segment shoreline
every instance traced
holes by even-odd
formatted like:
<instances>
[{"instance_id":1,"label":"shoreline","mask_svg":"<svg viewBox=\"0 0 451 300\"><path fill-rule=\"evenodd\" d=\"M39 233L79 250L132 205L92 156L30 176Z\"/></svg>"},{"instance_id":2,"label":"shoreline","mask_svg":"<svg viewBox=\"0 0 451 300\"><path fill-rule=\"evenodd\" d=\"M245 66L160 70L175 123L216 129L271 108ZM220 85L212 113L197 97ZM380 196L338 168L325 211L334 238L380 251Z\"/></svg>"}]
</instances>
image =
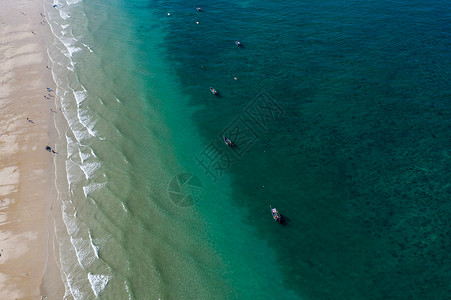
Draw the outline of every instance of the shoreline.
<instances>
[{"instance_id":1,"label":"shoreline","mask_svg":"<svg viewBox=\"0 0 451 300\"><path fill-rule=\"evenodd\" d=\"M0 160L1 164L0 173L0 298L5 299L25 298L30 299L56 299L64 297L64 287L54 251L54 218L52 210L56 202L56 192L54 178L54 159L56 154L44 150L47 145L54 147L53 126L54 94L46 89L56 90L49 67L46 43L51 35L49 27L45 22L42 0L23 0L19 2L0 4L0 106L2 110L0 121Z\"/></svg>"}]
</instances>

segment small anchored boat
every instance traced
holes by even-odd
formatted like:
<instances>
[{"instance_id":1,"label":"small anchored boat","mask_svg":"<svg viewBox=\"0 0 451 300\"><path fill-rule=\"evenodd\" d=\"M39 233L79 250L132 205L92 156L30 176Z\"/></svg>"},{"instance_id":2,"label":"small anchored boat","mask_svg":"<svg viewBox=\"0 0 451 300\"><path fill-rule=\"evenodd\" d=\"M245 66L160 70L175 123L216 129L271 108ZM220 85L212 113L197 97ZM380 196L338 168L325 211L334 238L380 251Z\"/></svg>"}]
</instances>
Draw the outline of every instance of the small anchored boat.
<instances>
[{"instance_id":1,"label":"small anchored boat","mask_svg":"<svg viewBox=\"0 0 451 300\"><path fill-rule=\"evenodd\" d=\"M210 90L214 95L218 95L218 92L212 87L210 87Z\"/></svg>"},{"instance_id":2,"label":"small anchored boat","mask_svg":"<svg viewBox=\"0 0 451 300\"><path fill-rule=\"evenodd\" d=\"M228 147L233 147L235 146L233 142L226 137L223 137L223 139L226 145L230 146Z\"/></svg>"},{"instance_id":3,"label":"small anchored boat","mask_svg":"<svg viewBox=\"0 0 451 300\"><path fill-rule=\"evenodd\" d=\"M237 46L242 46L240 42L237 40L235 40L236 47Z\"/></svg>"},{"instance_id":4,"label":"small anchored boat","mask_svg":"<svg viewBox=\"0 0 451 300\"><path fill-rule=\"evenodd\" d=\"M272 208L270 205L272 215L275 222L279 222L280 223L282 219L280 214L277 210L276 208Z\"/></svg>"},{"instance_id":5,"label":"small anchored boat","mask_svg":"<svg viewBox=\"0 0 451 300\"><path fill-rule=\"evenodd\" d=\"M199 7L196 7L196 9L199 13L200 12L203 10Z\"/></svg>"}]
</instances>

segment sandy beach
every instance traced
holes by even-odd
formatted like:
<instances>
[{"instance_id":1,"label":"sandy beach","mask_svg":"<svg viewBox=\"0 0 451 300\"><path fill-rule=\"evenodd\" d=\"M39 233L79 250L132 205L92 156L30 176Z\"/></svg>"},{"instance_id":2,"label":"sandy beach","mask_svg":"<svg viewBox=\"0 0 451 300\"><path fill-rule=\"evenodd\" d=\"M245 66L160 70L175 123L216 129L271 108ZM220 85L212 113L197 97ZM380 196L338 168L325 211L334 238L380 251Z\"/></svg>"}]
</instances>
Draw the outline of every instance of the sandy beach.
<instances>
[{"instance_id":1,"label":"sandy beach","mask_svg":"<svg viewBox=\"0 0 451 300\"><path fill-rule=\"evenodd\" d=\"M52 38L44 17L43 2L39 0L21 0L12 2L3 0L0 5L0 168L0 299L61 299L64 294L64 288L54 254L53 236L54 226L52 211L56 201L53 174L53 164L56 153L44 150L47 145L54 147L50 137L53 129L54 85L48 63L45 43Z\"/></svg>"}]
</instances>

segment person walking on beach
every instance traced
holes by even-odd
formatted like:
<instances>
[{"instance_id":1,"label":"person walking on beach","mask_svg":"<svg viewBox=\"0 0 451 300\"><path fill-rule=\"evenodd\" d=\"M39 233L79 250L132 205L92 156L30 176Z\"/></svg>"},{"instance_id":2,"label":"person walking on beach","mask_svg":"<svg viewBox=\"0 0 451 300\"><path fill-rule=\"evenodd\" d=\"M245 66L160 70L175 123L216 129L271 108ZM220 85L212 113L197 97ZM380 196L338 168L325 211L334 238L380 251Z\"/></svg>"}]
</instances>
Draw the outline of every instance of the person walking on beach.
<instances>
[{"instance_id":1,"label":"person walking on beach","mask_svg":"<svg viewBox=\"0 0 451 300\"><path fill-rule=\"evenodd\" d=\"M59 153L55 151L49 146L46 146L45 150L52 153L57 154Z\"/></svg>"}]
</instances>

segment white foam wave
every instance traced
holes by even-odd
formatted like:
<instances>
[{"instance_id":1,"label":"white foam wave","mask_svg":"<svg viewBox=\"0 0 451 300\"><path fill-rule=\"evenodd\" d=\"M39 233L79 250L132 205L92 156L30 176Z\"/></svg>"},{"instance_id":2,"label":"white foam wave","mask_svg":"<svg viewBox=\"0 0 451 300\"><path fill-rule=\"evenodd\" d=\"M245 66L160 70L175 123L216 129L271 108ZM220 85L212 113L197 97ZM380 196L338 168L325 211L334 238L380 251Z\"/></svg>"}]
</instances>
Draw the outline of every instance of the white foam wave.
<instances>
[{"instance_id":1,"label":"white foam wave","mask_svg":"<svg viewBox=\"0 0 451 300\"><path fill-rule=\"evenodd\" d=\"M79 3L83 1L81 0L68 0L65 2L69 5L74 5Z\"/></svg>"},{"instance_id":2,"label":"white foam wave","mask_svg":"<svg viewBox=\"0 0 451 300\"><path fill-rule=\"evenodd\" d=\"M96 257L99 258L98 252L99 248L99 247L94 244L91 234L91 232L89 232L89 237L90 243L91 245L93 250Z\"/></svg>"},{"instance_id":3,"label":"white foam wave","mask_svg":"<svg viewBox=\"0 0 451 300\"><path fill-rule=\"evenodd\" d=\"M90 162L88 163L82 164L80 167L85 175L85 177L87 180L91 179L92 175L101 167L101 164L98 162Z\"/></svg>"},{"instance_id":4,"label":"white foam wave","mask_svg":"<svg viewBox=\"0 0 451 300\"><path fill-rule=\"evenodd\" d=\"M78 105L79 106L80 106L82 102L86 99L87 95L87 93L86 89L82 88L84 89L81 91L73 91L74 96Z\"/></svg>"},{"instance_id":5,"label":"white foam wave","mask_svg":"<svg viewBox=\"0 0 451 300\"><path fill-rule=\"evenodd\" d=\"M128 296L128 299L130 300L132 299L132 295L129 287L127 281L124 281L124 285Z\"/></svg>"},{"instance_id":6,"label":"white foam wave","mask_svg":"<svg viewBox=\"0 0 451 300\"><path fill-rule=\"evenodd\" d=\"M89 133L87 131L83 130L74 130L74 129L72 130L77 141L80 143L88 137L89 137ZM70 127L73 124L69 124Z\"/></svg>"},{"instance_id":7,"label":"white foam wave","mask_svg":"<svg viewBox=\"0 0 451 300\"><path fill-rule=\"evenodd\" d=\"M68 157L69 158L73 155L78 151L79 151L79 147L75 141L70 137L66 134L67 149Z\"/></svg>"},{"instance_id":8,"label":"white foam wave","mask_svg":"<svg viewBox=\"0 0 451 300\"><path fill-rule=\"evenodd\" d=\"M72 57L74 53L75 53L82 50L80 47L68 46L66 46L67 49L69 53L69 56ZM73 66L74 66L73 62L72 65Z\"/></svg>"},{"instance_id":9,"label":"white foam wave","mask_svg":"<svg viewBox=\"0 0 451 300\"><path fill-rule=\"evenodd\" d=\"M68 32L62 31L63 36L59 37L59 39L63 44L67 50L67 55L65 56L72 57L73 53L83 50L79 47L75 44L79 41L72 36L68 37L66 37L66 33Z\"/></svg>"},{"instance_id":10,"label":"white foam wave","mask_svg":"<svg viewBox=\"0 0 451 300\"><path fill-rule=\"evenodd\" d=\"M75 287L73 283L74 281L71 276L66 276L68 283L71 295L75 298L73 299L86 299L86 297L84 293L80 291L81 290L76 287Z\"/></svg>"},{"instance_id":11,"label":"white foam wave","mask_svg":"<svg viewBox=\"0 0 451 300\"><path fill-rule=\"evenodd\" d=\"M86 45L88 44L82 43L92 54L93 52L93 50L89 47L91 46Z\"/></svg>"},{"instance_id":12,"label":"white foam wave","mask_svg":"<svg viewBox=\"0 0 451 300\"><path fill-rule=\"evenodd\" d=\"M104 290L108 283L111 277L111 276L101 274L95 275L91 273L88 273L88 278L91 284L91 287L96 297L98 297L100 293Z\"/></svg>"},{"instance_id":13,"label":"white foam wave","mask_svg":"<svg viewBox=\"0 0 451 300\"><path fill-rule=\"evenodd\" d=\"M92 154L87 153L83 153L81 148L79 148L78 151L79 151L79 155L81 160L81 163L83 163L92 156L90 155Z\"/></svg>"},{"instance_id":14,"label":"white foam wave","mask_svg":"<svg viewBox=\"0 0 451 300\"><path fill-rule=\"evenodd\" d=\"M92 148L90 148L91 155L94 157L97 157L94 152Z\"/></svg>"},{"instance_id":15,"label":"white foam wave","mask_svg":"<svg viewBox=\"0 0 451 300\"><path fill-rule=\"evenodd\" d=\"M88 195L94 191L101 189L106 186L106 183L94 183L86 186L83 186L83 190L86 198Z\"/></svg>"},{"instance_id":16,"label":"white foam wave","mask_svg":"<svg viewBox=\"0 0 451 300\"><path fill-rule=\"evenodd\" d=\"M77 259L80 265L81 266L86 269L95 259L91 252L91 249L89 241L82 238L75 238L71 237L71 242L76 253Z\"/></svg>"},{"instance_id":17,"label":"white foam wave","mask_svg":"<svg viewBox=\"0 0 451 300\"><path fill-rule=\"evenodd\" d=\"M77 91L73 90L73 93L76 100L78 106L77 111L77 116L80 124L86 129L90 136L97 137L97 132L93 129L96 123L96 122L92 116L90 115L88 110L82 108L82 103L86 100L87 96L87 92L85 88L82 86L83 90L79 91Z\"/></svg>"},{"instance_id":18,"label":"white foam wave","mask_svg":"<svg viewBox=\"0 0 451 300\"><path fill-rule=\"evenodd\" d=\"M97 135L95 131L93 129L96 123L94 120L94 118L88 114L88 110L80 108L78 108L77 111L77 113L80 124L82 124L86 129L90 135L96 137Z\"/></svg>"},{"instance_id":19,"label":"white foam wave","mask_svg":"<svg viewBox=\"0 0 451 300\"><path fill-rule=\"evenodd\" d=\"M70 17L67 13L60 9L59 8L60 15L62 19L66 20Z\"/></svg>"},{"instance_id":20,"label":"white foam wave","mask_svg":"<svg viewBox=\"0 0 451 300\"><path fill-rule=\"evenodd\" d=\"M98 99L100 104L105 105L105 103L103 102L101 98L96 98Z\"/></svg>"},{"instance_id":21,"label":"white foam wave","mask_svg":"<svg viewBox=\"0 0 451 300\"><path fill-rule=\"evenodd\" d=\"M76 221L75 215L72 216L67 213L68 212L63 212L62 217L63 217L63 221L66 227L66 229L68 233L70 236L78 234L80 229ZM64 208L67 209L67 208L68 207Z\"/></svg>"},{"instance_id":22,"label":"white foam wave","mask_svg":"<svg viewBox=\"0 0 451 300\"><path fill-rule=\"evenodd\" d=\"M80 175L78 174L81 174L80 169L80 168L77 164L72 161L68 159L67 161L66 159L66 172L68 185L69 191L70 193L71 185L80 181Z\"/></svg>"}]
</instances>

